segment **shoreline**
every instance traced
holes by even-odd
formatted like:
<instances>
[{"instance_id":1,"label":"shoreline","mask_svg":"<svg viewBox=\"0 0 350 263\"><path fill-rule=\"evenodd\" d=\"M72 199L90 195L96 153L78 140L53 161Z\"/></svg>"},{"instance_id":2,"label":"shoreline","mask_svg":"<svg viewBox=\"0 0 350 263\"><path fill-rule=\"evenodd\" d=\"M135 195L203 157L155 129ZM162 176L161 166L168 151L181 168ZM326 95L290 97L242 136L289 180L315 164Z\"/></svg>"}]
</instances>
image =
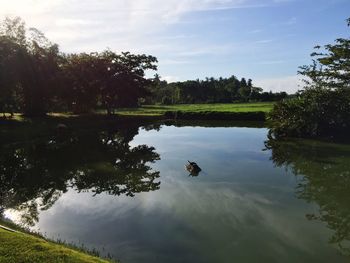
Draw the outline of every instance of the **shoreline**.
<instances>
[{"instance_id":1,"label":"shoreline","mask_svg":"<svg viewBox=\"0 0 350 263\"><path fill-rule=\"evenodd\" d=\"M90 263L96 262L101 263L116 262L98 256L94 250L90 251L73 245L48 239L37 233L34 233L24 229L12 222L0 218L0 262L16 262L26 260L26 262L92 262Z\"/></svg>"}]
</instances>

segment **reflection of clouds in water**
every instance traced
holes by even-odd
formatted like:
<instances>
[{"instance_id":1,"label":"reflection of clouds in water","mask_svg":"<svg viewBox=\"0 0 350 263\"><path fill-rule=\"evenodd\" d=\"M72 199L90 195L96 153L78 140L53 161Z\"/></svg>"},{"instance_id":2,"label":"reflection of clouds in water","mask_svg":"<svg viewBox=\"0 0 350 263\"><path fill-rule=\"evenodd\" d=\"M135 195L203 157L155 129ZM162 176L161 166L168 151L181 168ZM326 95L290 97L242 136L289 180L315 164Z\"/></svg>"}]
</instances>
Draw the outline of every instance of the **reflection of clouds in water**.
<instances>
[{"instance_id":1,"label":"reflection of clouds in water","mask_svg":"<svg viewBox=\"0 0 350 263\"><path fill-rule=\"evenodd\" d=\"M160 171L160 189L148 192L136 193L135 197L108 195L104 193L95 196L90 192L77 193L72 188L60 198L49 210L41 212L39 222L36 227L50 236L59 236L69 241L81 241L88 246L99 248L105 247L107 251L113 253L124 262L153 262L156 255L159 262L166 262L193 259L200 261L197 254L204 258L203 262L231 262L233 257L239 262L255 262L259 261L274 262L284 261L297 262L301 259L337 258L332 247L327 245L328 230L319 224L307 221L304 215L310 211L310 206L295 198L294 194L296 182L294 176L275 166L269 159L270 151L262 151L266 133L265 129L260 130L243 128L179 128L164 126L160 132L139 130L139 135L129 144L134 145L145 144L155 146L157 153L161 153L161 160L149 165L156 171ZM196 178L189 177L184 167L188 159L197 162L204 172ZM113 155L111 160L129 160L131 156ZM106 174L98 172L93 180L103 179ZM127 182L134 180L133 173L128 172ZM111 187L116 186L118 182L111 180ZM83 191L94 185L86 184ZM123 170L118 170L116 174L117 178ZM316 256L314 250L323 252ZM144 182L144 178L140 177L140 182Z\"/></svg>"},{"instance_id":2,"label":"reflection of clouds in water","mask_svg":"<svg viewBox=\"0 0 350 263\"><path fill-rule=\"evenodd\" d=\"M114 211L113 216L122 216L131 212L138 207L139 203L129 201L134 198L123 195L117 197L103 193L98 195L94 196L90 193L78 193L73 190L70 190L56 203L54 208L44 213L50 214L53 216L57 214L61 213L61 210L70 211L79 215L80 216L92 216L98 218L111 215L111 211Z\"/></svg>"},{"instance_id":3,"label":"reflection of clouds in water","mask_svg":"<svg viewBox=\"0 0 350 263\"><path fill-rule=\"evenodd\" d=\"M226 183L221 185L216 185L212 187L197 185L188 187L181 185L181 195L179 194L177 202L181 205L167 206L178 219L186 218L188 223L191 224L194 231L201 231L204 236L208 239L223 241L217 233L221 231L230 232L235 236L228 237L225 241L234 240L239 243L242 242L249 247L255 243L260 243L260 247L273 246L269 249L275 250L277 245L283 248L280 252L287 256L290 251L286 248L292 248L302 251L311 255L320 244L315 243L315 239L321 241L321 233L311 234L310 228L311 224L304 219L302 214L296 215L295 210L300 209L301 202L294 200L290 200L286 204L286 200L280 201L271 198L258 193L254 193L241 189L237 191L228 187L231 184ZM243 188L237 184L234 188L238 187ZM299 237L304 235L303 240ZM325 245L326 240L322 240ZM266 244L260 242L267 242Z\"/></svg>"},{"instance_id":4,"label":"reflection of clouds in water","mask_svg":"<svg viewBox=\"0 0 350 263\"><path fill-rule=\"evenodd\" d=\"M172 236L174 243L183 242L175 236L179 235L193 240L192 236L205 238L197 246L208 244L217 245L211 242L218 242L224 244L231 244L233 250L245 245L251 247L260 246L279 251L280 255L287 256L288 248L299 250L303 253L311 253L313 248L319 247L311 237L320 240L319 233L310 235L309 228L311 224L302 217L295 216L295 210L300 209L301 202L297 200L285 200L284 192L278 193L278 189L274 188L274 199L268 194L250 191L244 185L225 183L210 184L199 182L187 181L177 177L168 177L162 184L161 190L153 192L137 194L134 198L124 196L114 197L106 195L101 195L93 197L87 193L78 194L73 191L68 192L48 211L43 212L39 226L61 216L65 217L73 214L85 225L84 221L93 221L105 226L108 222L119 222L111 231L118 233L123 232L119 227L123 228L126 224L130 224L127 228L133 228L142 229L140 235L144 234L147 229L153 229L159 227L164 231L158 239L166 239ZM123 247L129 251L139 251L138 244L124 236L121 243L115 236L119 248ZM177 233L167 232L177 221L187 226L186 233ZM304 239L300 240L300 235L304 235Z\"/></svg>"},{"instance_id":5,"label":"reflection of clouds in water","mask_svg":"<svg viewBox=\"0 0 350 263\"><path fill-rule=\"evenodd\" d=\"M255 167L261 165L265 165L269 158L269 151L261 151L264 147L263 142L266 136L266 129L236 128L232 129L226 128L185 127L162 126L161 132L151 131L139 130L139 134L134 139L132 143L137 144L147 143L153 145L161 156L162 160L153 165L156 169L163 168L161 173L162 177L174 172L178 169L182 169L183 166L188 159L198 162L202 169L210 173L215 173L215 169L220 168L220 175L241 173L244 166ZM248 168L248 174L252 169Z\"/></svg>"},{"instance_id":6,"label":"reflection of clouds in water","mask_svg":"<svg viewBox=\"0 0 350 263\"><path fill-rule=\"evenodd\" d=\"M266 139L266 129L236 128L232 129L226 128L189 127L188 127L163 126L160 132L152 130L152 131L139 130L139 134L134 139L132 144L141 144L146 143L154 146L163 159L167 159L182 158L186 160L190 158L212 159L218 161L224 159L237 160L242 159L251 160L249 159L263 160L268 159L269 155L269 151L261 151L264 147L263 141ZM218 154L220 155L218 159Z\"/></svg>"},{"instance_id":7,"label":"reflection of clouds in water","mask_svg":"<svg viewBox=\"0 0 350 263\"><path fill-rule=\"evenodd\" d=\"M10 219L12 221L19 224L21 219L21 212L13 209L8 209L4 211L4 216L6 219Z\"/></svg>"}]
</instances>

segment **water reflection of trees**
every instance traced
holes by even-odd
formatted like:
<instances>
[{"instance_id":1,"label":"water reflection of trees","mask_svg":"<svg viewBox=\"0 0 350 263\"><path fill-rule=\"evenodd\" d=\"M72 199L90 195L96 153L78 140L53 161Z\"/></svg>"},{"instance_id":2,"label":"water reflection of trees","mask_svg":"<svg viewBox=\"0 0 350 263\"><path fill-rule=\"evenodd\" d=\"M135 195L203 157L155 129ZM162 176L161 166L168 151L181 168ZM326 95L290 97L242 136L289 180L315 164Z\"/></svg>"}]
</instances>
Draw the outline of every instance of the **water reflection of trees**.
<instances>
[{"instance_id":1,"label":"water reflection of trees","mask_svg":"<svg viewBox=\"0 0 350 263\"><path fill-rule=\"evenodd\" d=\"M122 195L133 196L137 193L157 190L160 186L159 177L159 172L152 170L149 164L160 158L153 147L142 145L131 147L129 143L138 132L138 126L134 125L116 129L108 129L101 131L72 132L68 134L30 141L30 142L10 144L0 147L0 215L5 209L12 208L21 211L23 224L31 225L38 220L39 211L50 208L59 198L65 192L72 188L78 191L91 192L95 194L106 193L112 195Z\"/></svg>"},{"instance_id":2,"label":"water reflection of trees","mask_svg":"<svg viewBox=\"0 0 350 263\"><path fill-rule=\"evenodd\" d=\"M339 246L343 252L350 254L350 161L350 145L344 145L310 141L300 140L280 141L272 139L266 142L266 147L272 150L272 154L271 158L275 165L279 167L286 167L292 171L295 175L300 175L296 191L298 197L307 201L317 203L319 207L319 211L315 214L309 214L305 216L311 220L319 220L326 223L329 228L334 231L332 236L330 242Z\"/></svg>"}]
</instances>

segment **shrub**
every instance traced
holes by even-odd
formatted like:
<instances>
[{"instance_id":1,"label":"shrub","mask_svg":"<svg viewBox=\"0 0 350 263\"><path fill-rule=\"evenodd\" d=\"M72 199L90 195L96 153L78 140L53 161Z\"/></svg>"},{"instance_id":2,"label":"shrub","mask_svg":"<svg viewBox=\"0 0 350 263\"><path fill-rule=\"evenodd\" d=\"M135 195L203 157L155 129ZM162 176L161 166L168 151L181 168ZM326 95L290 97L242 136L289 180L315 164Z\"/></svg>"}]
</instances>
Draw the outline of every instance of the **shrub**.
<instances>
[{"instance_id":1,"label":"shrub","mask_svg":"<svg viewBox=\"0 0 350 263\"><path fill-rule=\"evenodd\" d=\"M320 88L316 89L310 89L303 92L299 97L279 102L275 104L273 109L268 116L271 129L270 132L276 137L292 136L293 137L337 137L345 135L350 131L350 90L346 89L335 89Z\"/></svg>"}]
</instances>

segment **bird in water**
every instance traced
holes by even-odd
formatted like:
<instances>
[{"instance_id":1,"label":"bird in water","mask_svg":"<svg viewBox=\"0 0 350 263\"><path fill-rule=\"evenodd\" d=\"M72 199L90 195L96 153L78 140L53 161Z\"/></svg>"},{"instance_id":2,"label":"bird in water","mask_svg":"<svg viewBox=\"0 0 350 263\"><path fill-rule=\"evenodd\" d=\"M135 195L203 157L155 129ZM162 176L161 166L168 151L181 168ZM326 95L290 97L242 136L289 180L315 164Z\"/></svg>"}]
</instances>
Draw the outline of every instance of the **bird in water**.
<instances>
[{"instance_id":1,"label":"bird in water","mask_svg":"<svg viewBox=\"0 0 350 263\"><path fill-rule=\"evenodd\" d=\"M200 171L201 171L201 168L196 164L198 163L188 161L188 164L185 165L186 170L190 173L190 176L198 176Z\"/></svg>"}]
</instances>

